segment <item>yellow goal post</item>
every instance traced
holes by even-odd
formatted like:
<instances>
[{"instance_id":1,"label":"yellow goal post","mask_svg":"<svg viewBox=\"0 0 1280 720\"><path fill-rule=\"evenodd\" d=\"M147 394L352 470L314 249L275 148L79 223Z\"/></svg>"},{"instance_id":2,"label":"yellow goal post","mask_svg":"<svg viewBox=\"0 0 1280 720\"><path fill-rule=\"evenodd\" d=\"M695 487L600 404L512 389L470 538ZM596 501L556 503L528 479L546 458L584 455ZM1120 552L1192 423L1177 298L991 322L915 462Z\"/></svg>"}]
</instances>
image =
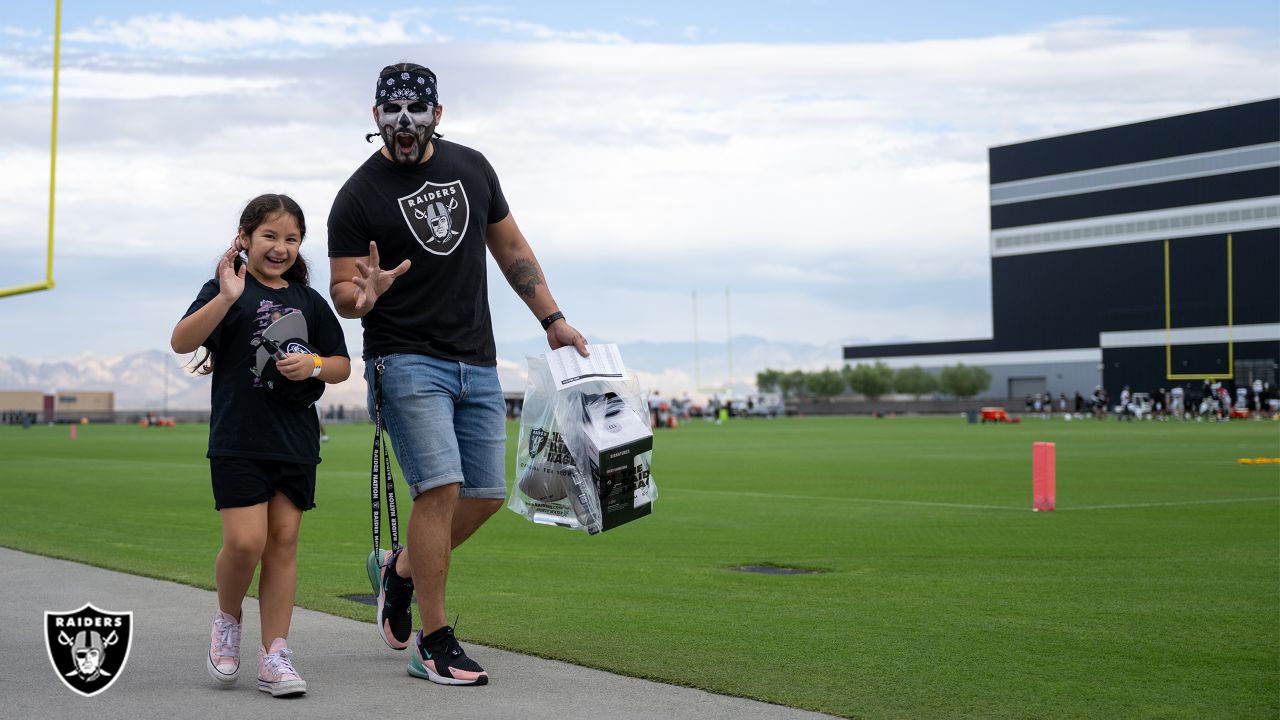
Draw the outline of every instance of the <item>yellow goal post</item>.
<instances>
[{"instance_id":1,"label":"yellow goal post","mask_svg":"<svg viewBox=\"0 0 1280 720\"><path fill-rule=\"evenodd\" d=\"M55 23L53 49L52 118L51 122L50 167L47 242L46 273L44 281L13 286L8 288L0 288L0 297L4 297L50 289L54 288L53 268L56 171L56 152L57 144L60 41L61 0L55 0Z\"/></svg>"}]
</instances>

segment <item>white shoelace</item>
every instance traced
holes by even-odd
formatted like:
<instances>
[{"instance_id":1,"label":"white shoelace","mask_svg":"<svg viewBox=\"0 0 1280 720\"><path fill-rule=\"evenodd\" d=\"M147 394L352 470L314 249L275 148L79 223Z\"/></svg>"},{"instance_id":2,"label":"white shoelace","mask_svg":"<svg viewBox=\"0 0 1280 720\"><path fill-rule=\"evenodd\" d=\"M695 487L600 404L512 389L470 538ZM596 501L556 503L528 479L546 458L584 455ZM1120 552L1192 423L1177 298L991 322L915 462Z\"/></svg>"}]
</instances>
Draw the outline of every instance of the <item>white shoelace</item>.
<instances>
[{"instance_id":1,"label":"white shoelace","mask_svg":"<svg viewBox=\"0 0 1280 720\"><path fill-rule=\"evenodd\" d=\"M224 657L238 657L241 631L241 626L220 616L215 621L217 636L217 650L216 655Z\"/></svg>"},{"instance_id":2,"label":"white shoelace","mask_svg":"<svg viewBox=\"0 0 1280 720\"><path fill-rule=\"evenodd\" d=\"M278 676L291 675L298 676L291 663L293 654L291 650L287 648L282 648L278 653L270 653L264 656L264 661L269 669Z\"/></svg>"}]
</instances>

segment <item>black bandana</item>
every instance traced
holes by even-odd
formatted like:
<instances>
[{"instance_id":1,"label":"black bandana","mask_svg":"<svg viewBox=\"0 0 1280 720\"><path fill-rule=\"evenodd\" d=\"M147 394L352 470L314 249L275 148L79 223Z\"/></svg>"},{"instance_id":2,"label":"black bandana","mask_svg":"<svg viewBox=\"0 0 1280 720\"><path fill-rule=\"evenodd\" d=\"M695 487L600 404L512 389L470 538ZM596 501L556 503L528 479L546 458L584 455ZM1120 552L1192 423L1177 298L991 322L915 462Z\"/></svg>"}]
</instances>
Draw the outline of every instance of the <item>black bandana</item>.
<instances>
[{"instance_id":1,"label":"black bandana","mask_svg":"<svg viewBox=\"0 0 1280 720\"><path fill-rule=\"evenodd\" d=\"M388 71L380 75L375 93L375 106L395 101L424 102L438 104L436 77L429 69L424 68L419 70Z\"/></svg>"}]
</instances>

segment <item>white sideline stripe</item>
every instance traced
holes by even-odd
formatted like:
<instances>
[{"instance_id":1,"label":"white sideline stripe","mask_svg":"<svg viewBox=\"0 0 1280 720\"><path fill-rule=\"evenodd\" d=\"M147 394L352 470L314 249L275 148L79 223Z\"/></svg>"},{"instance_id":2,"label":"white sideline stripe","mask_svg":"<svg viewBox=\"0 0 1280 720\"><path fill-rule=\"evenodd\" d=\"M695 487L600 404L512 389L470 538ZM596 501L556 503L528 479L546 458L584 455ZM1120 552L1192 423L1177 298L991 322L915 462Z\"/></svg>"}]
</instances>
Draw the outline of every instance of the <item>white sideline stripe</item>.
<instances>
[{"instance_id":1,"label":"white sideline stripe","mask_svg":"<svg viewBox=\"0 0 1280 720\"><path fill-rule=\"evenodd\" d=\"M937 502L841 497L826 497L784 494L766 493L747 491L724 491L683 488L674 492L687 492L720 495L731 495L762 498L767 499L787 499L826 502L833 501L856 502L875 504L908 505L915 506L948 507L971 509L1015 510L1019 511L1030 510L1030 507L1019 507L995 505L951 503ZM665 490L659 492L671 492Z\"/></svg>"},{"instance_id":2,"label":"white sideline stripe","mask_svg":"<svg viewBox=\"0 0 1280 720\"><path fill-rule=\"evenodd\" d=\"M1137 508L1175 506L1219 504L1264 501L1280 501L1280 496L1261 497L1184 501L1125 504L1108 505L1080 506L1057 508L1059 510L1091 510Z\"/></svg>"},{"instance_id":3,"label":"white sideline stripe","mask_svg":"<svg viewBox=\"0 0 1280 720\"><path fill-rule=\"evenodd\" d=\"M832 501L855 502L861 503L991 510L1031 511L1030 505L1019 507L1011 506L880 499L841 497L825 497L745 491L724 491L682 488L674 491L678 494L684 492L720 495L731 495L772 499L786 499L827 502ZM1162 502L1104 505L1057 507L1055 511L1118 509L1215 504L1266 501L1280 501L1280 496Z\"/></svg>"}]
</instances>

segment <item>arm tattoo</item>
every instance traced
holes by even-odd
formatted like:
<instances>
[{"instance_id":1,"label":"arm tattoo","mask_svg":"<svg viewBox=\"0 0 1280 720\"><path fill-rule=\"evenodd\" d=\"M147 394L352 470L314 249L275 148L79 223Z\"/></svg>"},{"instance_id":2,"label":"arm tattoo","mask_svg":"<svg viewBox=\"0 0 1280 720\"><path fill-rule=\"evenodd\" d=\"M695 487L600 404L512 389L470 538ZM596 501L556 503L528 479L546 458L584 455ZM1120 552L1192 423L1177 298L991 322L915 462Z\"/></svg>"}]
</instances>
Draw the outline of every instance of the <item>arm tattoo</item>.
<instances>
[{"instance_id":1,"label":"arm tattoo","mask_svg":"<svg viewBox=\"0 0 1280 720\"><path fill-rule=\"evenodd\" d=\"M504 272L511 287L520 295L527 300L534 298L536 286L544 284L542 277L536 264L528 259L519 259L509 265Z\"/></svg>"}]
</instances>

